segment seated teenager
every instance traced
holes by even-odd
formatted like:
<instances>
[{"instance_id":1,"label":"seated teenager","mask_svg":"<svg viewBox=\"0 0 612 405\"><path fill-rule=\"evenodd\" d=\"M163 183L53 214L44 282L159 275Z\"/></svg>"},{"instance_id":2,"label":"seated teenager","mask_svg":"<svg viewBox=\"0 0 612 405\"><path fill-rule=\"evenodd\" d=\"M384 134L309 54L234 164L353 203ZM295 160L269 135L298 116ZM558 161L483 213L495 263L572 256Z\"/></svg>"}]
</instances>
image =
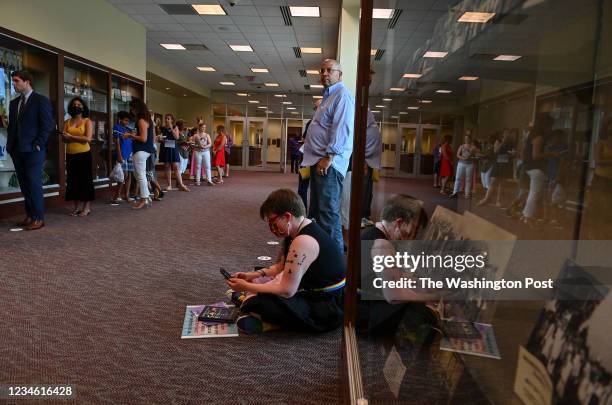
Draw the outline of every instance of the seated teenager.
<instances>
[{"instance_id":1,"label":"seated teenager","mask_svg":"<svg viewBox=\"0 0 612 405\"><path fill-rule=\"evenodd\" d=\"M267 221L270 230L275 236L285 238L282 253L277 263L267 268L252 272L237 272L227 283L233 291L248 293L241 306L241 312L248 314L239 318L238 327L243 331L249 333L260 332L278 327L288 329L322 332L334 329L341 324L343 315L343 290L346 270L344 258L338 250L334 241L318 224L306 218L304 205L300 197L290 189L280 189L270 194L260 208L260 217Z\"/></svg>"},{"instance_id":2,"label":"seated teenager","mask_svg":"<svg viewBox=\"0 0 612 405\"><path fill-rule=\"evenodd\" d=\"M360 293L358 316L358 327L360 331L372 334L381 334L394 333L401 321L409 318L410 322L413 326L430 325L436 322L435 314L426 306L426 302L439 300L439 296L435 293L404 288L374 288L373 283L375 278L381 278L386 281L396 281L411 275L403 269L388 268L378 273L374 272L373 260L374 256L395 256L396 250L393 241L411 240L415 239L420 229L427 225L427 216L420 201L406 195L396 195L386 201L381 212L381 220L373 225L363 229L361 233L361 240L366 242L362 246L370 249L369 256L371 260L370 265L362 269L362 283Z\"/></svg>"}]
</instances>

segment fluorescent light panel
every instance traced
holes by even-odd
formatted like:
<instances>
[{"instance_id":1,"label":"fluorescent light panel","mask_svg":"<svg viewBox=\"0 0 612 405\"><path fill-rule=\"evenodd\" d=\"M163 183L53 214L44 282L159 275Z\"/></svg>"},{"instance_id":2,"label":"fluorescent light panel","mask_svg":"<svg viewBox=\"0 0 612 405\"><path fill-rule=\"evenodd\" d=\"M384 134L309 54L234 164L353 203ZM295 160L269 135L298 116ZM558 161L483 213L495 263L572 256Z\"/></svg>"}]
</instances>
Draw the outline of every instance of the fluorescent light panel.
<instances>
[{"instance_id":1,"label":"fluorescent light panel","mask_svg":"<svg viewBox=\"0 0 612 405\"><path fill-rule=\"evenodd\" d=\"M386 106L384 105L375 105L376 108L386 108Z\"/></svg>"},{"instance_id":2,"label":"fluorescent light panel","mask_svg":"<svg viewBox=\"0 0 612 405\"><path fill-rule=\"evenodd\" d=\"M452 91L451 90L439 89L441 90L436 90L436 93L447 94L452 93Z\"/></svg>"},{"instance_id":3,"label":"fluorescent light panel","mask_svg":"<svg viewBox=\"0 0 612 405\"><path fill-rule=\"evenodd\" d=\"M228 82L222 81L224 82L218 82L222 85L227 86L233 86L236 84L233 82Z\"/></svg>"},{"instance_id":4,"label":"fluorescent light panel","mask_svg":"<svg viewBox=\"0 0 612 405\"><path fill-rule=\"evenodd\" d=\"M251 71L254 73L269 73L269 70L266 68L251 68Z\"/></svg>"},{"instance_id":5,"label":"fluorescent light panel","mask_svg":"<svg viewBox=\"0 0 612 405\"><path fill-rule=\"evenodd\" d=\"M322 48L310 47L301 47L300 49L302 54L321 54L322 52Z\"/></svg>"},{"instance_id":6,"label":"fluorescent light panel","mask_svg":"<svg viewBox=\"0 0 612 405\"><path fill-rule=\"evenodd\" d=\"M421 75L423 74L413 73L406 73L402 76L405 78L412 78L417 79L423 76Z\"/></svg>"},{"instance_id":7,"label":"fluorescent light panel","mask_svg":"<svg viewBox=\"0 0 612 405\"><path fill-rule=\"evenodd\" d=\"M250 45L229 45L231 49L235 51L236 52L253 52L253 50Z\"/></svg>"},{"instance_id":8,"label":"fluorescent light panel","mask_svg":"<svg viewBox=\"0 0 612 405\"><path fill-rule=\"evenodd\" d=\"M421 100L420 103L425 104L433 103L432 102L432 100Z\"/></svg>"},{"instance_id":9,"label":"fluorescent light panel","mask_svg":"<svg viewBox=\"0 0 612 405\"><path fill-rule=\"evenodd\" d=\"M473 76L462 76L458 78L458 80L467 81L474 81L479 79L479 77Z\"/></svg>"},{"instance_id":10,"label":"fluorescent light panel","mask_svg":"<svg viewBox=\"0 0 612 405\"><path fill-rule=\"evenodd\" d=\"M313 95L312 98L315 99L322 99L322 96L318 95Z\"/></svg>"},{"instance_id":11,"label":"fluorescent light panel","mask_svg":"<svg viewBox=\"0 0 612 405\"><path fill-rule=\"evenodd\" d=\"M289 9L290 9L290 13L292 17L320 17L320 11L319 7L298 7L290 6Z\"/></svg>"},{"instance_id":12,"label":"fluorescent light panel","mask_svg":"<svg viewBox=\"0 0 612 405\"><path fill-rule=\"evenodd\" d=\"M310 69L305 71L307 72L305 73L312 75L319 75L320 73L320 71L318 70Z\"/></svg>"},{"instance_id":13,"label":"fluorescent light panel","mask_svg":"<svg viewBox=\"0 0 612 405\"><path fill-rule=\"evenodd\" d=\"M401 92L405 91L405 88L393 87L388 90L396 92Z\"/></svg>"},{"instance_id":14,"label":"fluorescent light panel","mask_svg":"<svg viewBox=\"0 0 612 405\"><path fill-rule=\"evenodd\" d=\"M265 86L268 87L279 87L279 84L277 83L265 83Z\"/></svg>"},{"instance_id":15,"label":"fluorescent light panel","mask_svg":"<svg viewBox=\"0 0 612 405\"><path fill-rule=\"evenodd\" d=\"M371 49L371 53L370 51L371 56L375 56L377 52L377 49Z\"/></svg>"},{"instance_id":16,"label":"fluorescent light panel","mask_svg":"<svg viewBox=\"0 0 612 405\"><path fill-rule=\"evenodd\" d=\"M383 98L382 100L386 102L389 102L393 100L390 98Z\"/></svg>"},{"instance_id":17,"label":"fluorescent light panel","mask_svg":"<svg viewBox=\"0 0 612 405\"><path fill-rule=\"evenodd\" d=\"M406 108L409 110L417 110L420 108L417 106L410 106Z\"/></svg>"},{"instance_id":18,"label":"fluorescent light panel","mask_svg":"<svg viewBox=\"0 0 612 405\"><path fill-rule=\"evenodd\" d=\"M248 103L254 104L258 104L261 102L257 100L248 100Z\"/></svg>"},{"instance_id":19,"label":"fluorescent light panel","mask_svg":"<svg viewBox=\"0 0 612 405\"><path fill-rule=\"evenodd\" d=\"M267 109L267 107L265 106L260 106L257 108L262 109Z\"/></svg>"},{"instance_id":20,"label":"fluorescent light panel","mask_svg":"<svg viewBox=\"0 0 612 405\"><path fill-rule=\"evenodd\" d=\"M515 61L521 58L523 56L515 55L498 55L498 56L494 58L494 60L499 61Z\"/></svg>"},{"instance_id":21,"label":"fluorescent light panel","mask_svg":"<svg viewBox=\"0 0 612 405\"><path fill-rule=\"evenodd\" d=\"M235 93L239 96L244 97L248 96L248 94L246 93Z\"/></svg>"},{"instance_id":22,"label":"fluorescent light panel","mask_svg":"<svg viewBox=\"0 0 612 405\"><path fill-rule=\"evenodd\" d=\"M283 98L287 96L283 94L276 94L275 97Z\"/></svg>"},{"instance_id":23,"label":"fluorescent light panel","mask_svg":"<svg viewBox=\"0 0 612 405\"><path fill-rule=\"evenodd\" d=\"M324 86L320 84L313 84L315 85L310 85L311 88L323 88Z\"/></svg>"},{"instance_id":24,"label":"fluorescent light panel","mask_svg":"<svg viewBox=\"0 0 612 405\"><path fill-rule=\"evenodd\" d=\"M428 51L422 56L425 58L444 58L448 53L449 52L439 51Z\"/></svg>"},{"instance_id":25,"label":"fluorescent light panel","mask_svg":"<svg viewBox=\"0 0 612 405\"><path fill-rule=\"evenodd\" d=\"M495 13L477 12L465 12L458 20L458 22L475 23L485 23L495 16Z\"/></svg>"},{"instance_id":26,"label":"fluorescent light panel","mask_svg":"<svg viewBox=\"0 0 612 405\"><path fill-rule=\"evenodd\" d=\"M228 15L225 11L220 5L216 4L192 4L192 6L197 13L201 15Z\"/></svg>"},{"instance_id":27,"label":"fluorescent light panel","mask_svg":"<svg viewBox=\"0 0 612 405\"><path fill-rule=\"evenodd\" d=\"M203 67L201 66L196 68L200 71L207 72L214 72L217 70L213 67L209 67L211 66Z\"/></svg>"},{"instance_id":28,"label":"fluorescent light panel","mask_svg":"<svg viewBox=\"0 0 612 405\"><path fill-rule=\"evenodd\" d=\"M184 50L186 49L183 45L179 44L164 43L160 44L160 45L166 49L171 50Z\"/></svg>"},{"instance_id":29,"label":"fluorescent light panel","mask_svg":"<svg viewBox=\"0 0 612 405\"><path fill-rule=\"evenodd\" d=\"M372 18L375 19L391 19L393 15L394 11L394 9L390 9L374 8Z\"/></svg>"},{"instance_id":30,"label":"fluorescent light panel","mask_svg":"<svg viewBox=\"0 0 612 405\"><path fill-rule=\"evenodd\" d=\"M297 108L295 107L286 107L287 110L294 110Z\"/></svg>"},{"instance_id":31,"label":"fluorescent light panel","mask_svg":"<svg viewBox=\"0 0 612 405\"><path fill-rule=\"evenodd\" d=\"M292 103L291 101L285 101L283 102L282 103L282 104L289 105L293 104Z\"/></svg>"}]
</instances>

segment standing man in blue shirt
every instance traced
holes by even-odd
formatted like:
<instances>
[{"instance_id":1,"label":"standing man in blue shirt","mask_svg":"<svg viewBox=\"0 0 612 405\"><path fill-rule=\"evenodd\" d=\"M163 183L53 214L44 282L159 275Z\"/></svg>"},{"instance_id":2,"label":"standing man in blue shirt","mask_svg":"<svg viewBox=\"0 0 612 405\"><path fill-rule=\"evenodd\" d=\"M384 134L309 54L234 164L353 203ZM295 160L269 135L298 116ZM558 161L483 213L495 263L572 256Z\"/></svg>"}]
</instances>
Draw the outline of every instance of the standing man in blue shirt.
<instances>
[{"instance_id":1,"label":"standing man in blue shirt","mask_svg":"<svg viewBox=\"0 0 612 405\"><path fill-rule=\"evenodd\" d=\"M354 131L355 100L342 82L342 68L338 62L328 58L321 64L320 75L321 83L325 88L322 101L314 116L308 129L304 149L304 154L302 165L310 167L311 178L310 185L311 196L310 200L309 217L314 218L321 227L333 238L342 253L343 247L342 228L340 214L340 206L343 180L346 174L352 152Z\"/></svg>"},{"instance_id":2,"label":"standing man in blue shirt","mask_svg":"<svg viewBox=\"0 0 612 405\"><path fill-rule=\"evenodd\" d=\"M47 97L33 91L33 77L31 73L22 70L11 73L13 87L21 96L10 102L7 148L13 161L19 184L25 203L26 218L19 225L28 230L36 230L44 227L44 206L42 182L42 172L46 154L48 137L55 128L56 124L53 115L51 103Z\"/></svg>"}]
</instances>

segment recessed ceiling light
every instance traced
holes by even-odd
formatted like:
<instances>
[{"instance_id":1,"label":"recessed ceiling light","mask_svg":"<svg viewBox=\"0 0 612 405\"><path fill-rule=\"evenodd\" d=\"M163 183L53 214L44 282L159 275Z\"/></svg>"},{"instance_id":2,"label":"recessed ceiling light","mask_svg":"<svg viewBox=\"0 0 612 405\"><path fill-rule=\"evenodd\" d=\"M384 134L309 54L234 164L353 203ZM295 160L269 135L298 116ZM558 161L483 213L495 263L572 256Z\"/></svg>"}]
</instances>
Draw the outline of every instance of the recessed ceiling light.
<instances>
[{"instance_id":1,"label":"recessed ceiling light","mask_svg":"<svg viewBox=\"0 0 612 405\"><path fill-rule=\"evenodd\" d=\"M201 15L227 15L227 14L223 8L219 5L197 4L192 4L192 6L197 13Z\"/></svg>"},{"instance_id":2,"label":"recessed ceiling light","mask_svg":"<svg viewBox=\"0 0 612 405\"><path fill-rule=\"evenodd\" d=\"M228 82L222 81L224 82L218 82L222 85L227 86L233 86L236 84L233 82Z\"/></svg>"},{"instance_id":3,"label":"recessed ceiling light","mask_svg":"<svg viewBox=\"0 0 612 405\"><path fill-rule=\"evenodd\" d=\"M515 61L521 58L523 56L515 55L498 55L498 56L494 58L494 60L499 61Z\"/></svg>"},{"instance_id":4,"label":"recessed ceiling light","mask_svg":"<svg viewBox=\"0 0 612 405\"><path fill-rule=\"evenodd\" d=\"M276 94L275 97L284 98L287 96L283 94Z\"/></svg>"},{"instance_id":5,"label":"recessed ceiling light","mask_svg":"<svg viewBox=\"0 0 612 405\"><path fill-rule=\"evenodd\" d=\"M170 87L166 87L165 90L170 90Z\"/></svg>"},{"instance_id":6,"label":"recessed ceiling light","mask_svg":"<svg viewBox=\"0 0 612 405\"><path fill-rule=\"evenodd\" d=\"M371 56L375 56L377 52L377 49L371 49L370 54Z\"/></svg>"},{"instance_id":7,"label":"recessed ceiling light","mask_svg":"<svg viewBox=\"0 0 612 405\"><path fill-rule=\"evenodd\" d=\"M405 88L393 87L388 90L396 92L401 92L405 91Z\"/></svg>"},{"instance_id":8,"label":"recessed ceiling light","mask_svg":"<svg viewBox=\"0 0 612 405\"><path fill-rule=\"evenodd\" d=\"M196 68L200 71L207 72L214 72L217 70L213 67L207 66L208 67L201 66Z\"/></svg>"},{"instance_id":9,"label":"recessed ceiling light","mask_svg":"<svg viewBox=\"0 0 612 405\"><path fill-rule=\"evenodd\" d=\"M403 111L398 113L401 115L407 115L408 113Z\"/></svg>"},{"instance_id":10,"label":"recessed ceiling light","mask_svg":"<svg viewBox=\"0 0 612 405\"><path fill-rule=\"evenodd\" d=\"M255 104L257 104L261 102L257 100L256 100L248 100L248 103Z\"/></svg>"},{"instance_id":11,"label":"recessed ceiling light","mask_svg":"<svg viewBox=\"0 0 612 405\"><path fill-rule=\"evenodd\" d=\"M295 114L295 115L299 114L299 112L293 111L292 110L291 114Z\"/></svg>"},{"instance_id":12,"label":"recessed ceiling light","mask_svg":"<svg viewBox=\"0 0 612 405\"><path fill-rule=\"evenodd\" d=\"M410 106L406 108L409 110L417 110L420 108L417 106Z\"/></svg>"},{"instance_id":13,"label":"recessed ceiling light","mask_svg":"<svg viewBox=\"0 0 612 405\"><path fill-rule=\"evenodd\" d=\"M294 110L297 108L295 107L286 107L287 110Z\"/></svg>"},{"instance_id":14,"label":"recessed ceiling light","mask_svg":"<svg viewBox=\"0 0 612 405\"><path fill-rule=\"evenodd\" d=\"M301 49L300 47L301 53L310 54L321 54L322 52L322 48L308 47L302 47Z\"/></svg>"},{"instance_id":15,"label":"recessed ceiling light","mask_svg":"<svg viewBox=\"0 0 612 405\"><path fill-rule=\"evenodd\" d=\"M458 20L458 22L475 23L485 23L496 15L494 13L478 12L465 12Z\"/></svg>"},{"instance_id":16,"label":"recessed ceiling light","mask_svg":"<svg viewBox=\"0 0 612 405\"><path fill-rule=\"evenodd\" d=\"M184 50L186 49L183 45L179 44L169 44L165 43L167 44L159 44L166 49L171 50Z\"/></svg>"},{"instance_id":17,"label":"recessed ceiling light","mask_svg":"<svg viewBox=\"0 0 612 405\"><path fill-rule=\"evenodd\" d=\"M293 104L292 103L291 101L285 101L283 102L282 103L282 104L289 105Z\"/></svg>"},{"instance_id":18,"label":"recessed ceiling light","mask_svg":"<svg viewBox=\"0 0 612 405\"><path fill-rule=\"evenodd\" d=\"M417 79L423 76L421 75L423 74L411 73L406 73L402 76L405 78L413 78Z\"/></svg>"},{"instance_id":19,"label":"recessed ceiling light","mask_svg":"<svg viewBox=\"0 0 612 405\"><path fill-rule=\"evenodd\" d=\"M318 70L310 69L305 71L307 72L305 73L312 75L319 75L320 73L320 71Z\"/></svg>"},{"instance_id":20,"label":"recessed ceiling light","mask_svg":"<svg viewBox=\"0 0 612 405\"><path fill-rule=\"evenodd\" d=\"M394 13L394 9L393 9L374 8L373 11L372 18L375 19L390 19Z\"/></svg>"},{"instance_id":21,"label":"recessed ceiling light","mask_svg":"<svg viewBox=\"0 0 612 405\"><path fill-rule=\"evenodd\" d=\"M453 93L451 92L453 91L449 90L439 89L441 90L436 90L436 93L446 94Z\"/></svg>"},{"instance_id":22,"label":"recessed ceiling light","mask_svg":"<svg viewBox=\"0 0 612 405\"><path fill-rule=\"evenodd\" d=\"M376 108L386 108L386 106L384 105L375 105Z\"/></svg>"},{"instance_id":23,"label":"recessed ceiling light","mask_svg":"<svg viewBox=\"0 0 612 405\"><path fill-rule=\"evenodd\" d=\"M432 100L421 100L420 103L427 104L432 103Z\"/></svg>"},{"instance_id":24,"label":"recessed ceiling light","mask_svg":"<svg viewBox=\"0 0 612 405\"><path fill-rule=\"evenodd\" d=\"M390 116L391 119L398 119L398 116Z\"/></svg>"},{"instance_id":25,"label":"recessed ceiling light","mask_svg":"<svg viewBox=\"0 0 612 405\"><path fill-rule=\"evenodd\" d=\"M474 81L479 79L479 77L473 76L462 76L458 78L458 80L469 81Z\"/></svg>"},{"instance_id":26,"label":"recessed ceiling light","mask_svg":"<svg viewBox=\"0 0 612 405\"><path fill-rule=\"evenodd\" d=\"M188 94L183 94L183 97L186 97L187 95Z\"/></svg>"},{"instance_id":27,"label":"recessed ceiling light","mask_svg":"<svg viewBox=\"0 0 612 405\"><path fill-rule=\"evenodd\" d=\"M229 45L231 49L237 52L253 52L253 50L250 45Z\"/></svg>"},{"instance_id":28,"label":"recessed ceiling light","mask_svg":"<svg viewBox=\"0 0 612 405\"><path fill-rule=\"evenodd\" d=\"M265 106L260 106L257 108L262 109L267 109L267 107Z\"/></svg>"},{"instance_id":29,"label":"recessed ceiling light","mask_svg":"<svg viewBox=\"0 0 612 405\"><path fill-rule=\"evenodd\" d=\"M298 7L291 6L289 7L292 18L293 17L320 17L320 11L319 7Z\"/></svg>"},{"instance_id":30,"label":"recessed ceiling light","mask_svg":"<svg viewBox=\"0 0 612 405\"><path fill-rule=\"evenodd\" d=\"M251 71L254 73L269 73L269 70L266 68L251 68Z\"/></svg>"},{"instance_id":31,"label":"recessed ceiling light","mask_svg":"<svg viewBox=\"0 0 612 405\"><path fill-rule=\"evenodd\" d=\"M318 95L313 95L312 98L315 99L322 99L322 96Z\"/></svg>"},{"instance_id":32,"label":"recessed ceiling light","mask_svg":"<svg viewBox=\"0 0 612 405\"><path fill-rule=\"evenodd\" d=\"M372 113L379 113L381 112L377 110L373 110Z\"/></svg>"},{"instance_id":33,"label":"recessed ceiling light","mask_svg":"<svg viewBox=\"0 0 612 405\"><path fill-rule=\"evenodd\" d=\"M244 97L248 96L248 94L246 93L235 93L239 96Z\"/></svg>"},{"instance_id":34,"label":"recessed ceiling light","mask_svg":"<svg viewBox=\"0 0 612 405\"><path fill-rule=\"evenodd\" d=\"M448 53L449 52L437 51L428 51L422 56L425 58L444 58Z\"/></svg>"},{"instance_id":35,"label":"recessed ceiling light","mask_svg":"<svg viewBox=\"0 0 612 405\"><path fill-rule=\"evenodd\" d=\"M390 98L383 98L382 100L386 102L389 102L393 100Z\"/></svg>"},{"instance_id":36,"label":"recessed ceiling light","mask_svg":"<svg viewBox=\"0 0 612 405\"><path fill-rule=\"evenodd\" d=\"M310 88L323 88L324 86L320 84L313 84L315 85L310 85Z\"/></svg>"},{"instance_id":37,"label":"recessed ceiling light","mask_svg":"<svg viewBox=\"0 0 612 405\"><path fill-rule=\"evenodd\" d=\"M265 86L268 87L279 87L279 84L277 83L265 83Z\"/></svg>"}]
</instances>

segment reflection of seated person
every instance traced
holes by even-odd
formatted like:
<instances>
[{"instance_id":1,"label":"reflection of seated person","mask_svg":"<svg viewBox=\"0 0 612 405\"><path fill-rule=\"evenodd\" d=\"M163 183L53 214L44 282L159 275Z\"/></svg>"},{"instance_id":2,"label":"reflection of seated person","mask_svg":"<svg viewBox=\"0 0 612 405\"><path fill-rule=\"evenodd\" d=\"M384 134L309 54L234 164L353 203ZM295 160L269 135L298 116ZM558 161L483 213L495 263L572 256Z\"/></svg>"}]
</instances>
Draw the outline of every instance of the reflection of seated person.
<instances>
[{"instance_id":1,"label":"reflection of seated person","mask_svg":"<svg viewBox=\"0 0 612 405\"><path fill-rule=\"evenodd\" d=\"M305 209L301 199L295 192L287 189L280 189L270 194L260 209L260 216L267 221L271 232L276 236L285 238L281 257L276 264L258 271L234 274L228 283L232 290L248 293L241 306L241 311L248 314L238 319L238 327L243 331L249 333L265 331L277 327L320 332L334 329L342 323L343 290L346 270L344 259L331 238L319 225L305 217Z\"/></svg>"},{"instance_id":2,"label":"reflection of seated person","mask_svg":"<svg viewBox=\"0 0 612 405\"><path fill-rule=\"evenodd\" d=\"M385 281L395 281L410 277L410 271L394 268L387 268L378 273L374 272L373 260L374 256L395 256L396 250L393 241L414 240L420 228L427 225L427 215L423 208L421 202L411 197L403 195L397 195L386 201L381 213L381 221L362 230L361 234L362 246L370 248L369 256L370 264L363 267L362 272L362 288L358 314L358 325L360 330L372 333L393 333L399 323L408 313L415 326L422 324L430 325L436 322L436 317L433 311L426 306L426 302L439 300L438 294L403 288L375 288L373 284L374 278L381 278Z\"/></svg>"}]
</instances>

